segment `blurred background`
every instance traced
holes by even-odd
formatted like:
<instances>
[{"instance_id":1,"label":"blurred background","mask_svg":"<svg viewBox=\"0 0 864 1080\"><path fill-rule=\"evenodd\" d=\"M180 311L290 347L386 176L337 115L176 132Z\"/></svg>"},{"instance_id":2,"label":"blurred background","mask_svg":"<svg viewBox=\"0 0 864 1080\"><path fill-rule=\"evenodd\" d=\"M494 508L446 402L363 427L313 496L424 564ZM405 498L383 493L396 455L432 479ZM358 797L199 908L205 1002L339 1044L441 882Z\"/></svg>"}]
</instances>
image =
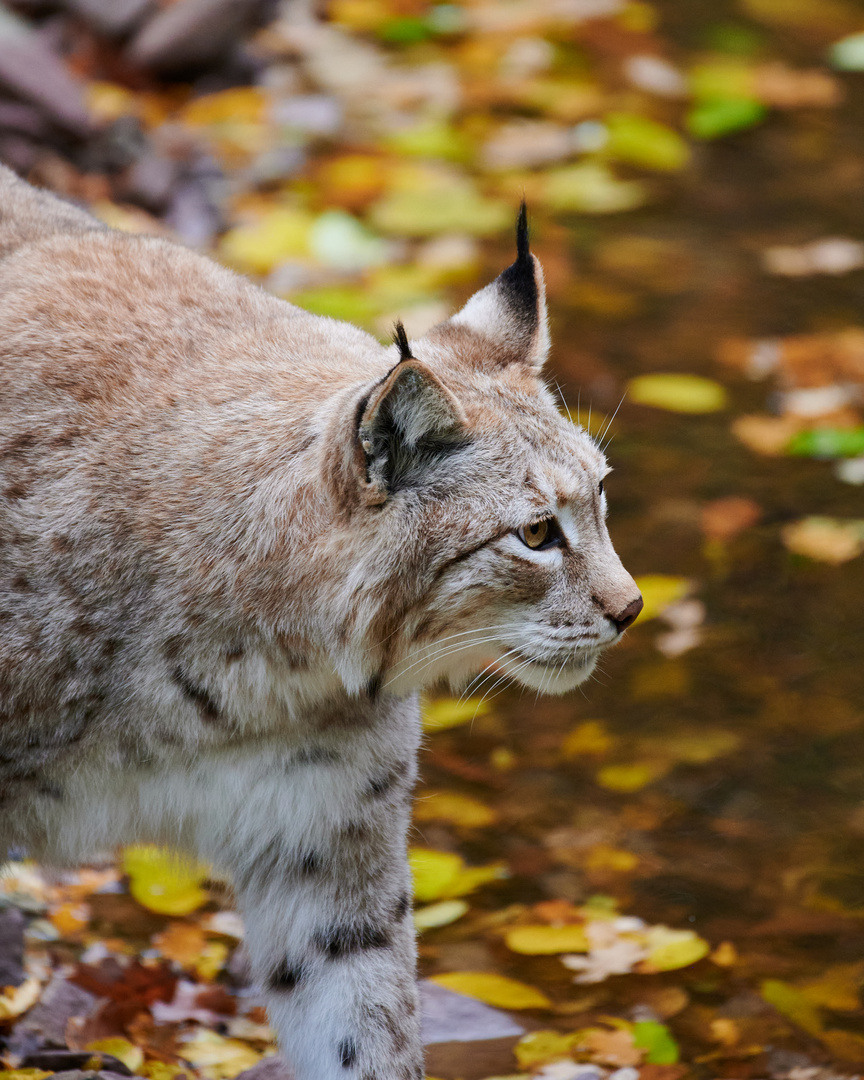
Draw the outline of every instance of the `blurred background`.
<instances>
[{"instance_id":1,"label":"blurred background","mask_svg":"<svg viewBox=\"0 0 864 1080\"><path fill-rule=\"evenodd\" d=\"M690 1076L814 1080L857 1075L864 1062L864 661L864 4L855 0L351 0L20 0L0 5L0 159L25 177L78 202L115 228L164 235L199 249L309 310L357 322L385 340L397 316L418 336L512 261L514 212L524 193L548 285L554 343L550 371L566 410L608 446L611 535L646 596L646 611L590 684L563 700L520 695L489 674L465 700L430 699L413 851L432 1074L449 1080L522 1075L557 1080L677 1080ZM59 876L17 861L0 880L0 1059L31 1079L92 1066L167 1080L183 1074L217 1080L271 1067L272 1039L242 962L241 928L225 885L201 867L180 876L153 851L136 850L113 862ZM470 1011L454 990L484 1004Z\"/></svg>"}]
</instances>

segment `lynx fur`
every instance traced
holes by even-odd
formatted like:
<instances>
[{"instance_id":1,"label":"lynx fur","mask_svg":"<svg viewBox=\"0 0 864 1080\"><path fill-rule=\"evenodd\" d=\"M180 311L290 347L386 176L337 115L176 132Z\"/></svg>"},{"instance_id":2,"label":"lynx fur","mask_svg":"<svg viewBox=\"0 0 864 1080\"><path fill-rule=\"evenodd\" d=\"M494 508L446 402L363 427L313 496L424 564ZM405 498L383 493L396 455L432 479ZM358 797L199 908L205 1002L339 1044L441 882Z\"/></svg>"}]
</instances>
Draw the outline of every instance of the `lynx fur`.
<instances>
[{"instance_id":1,"label":"lynx fur","mask_svg":"<svg viewBox=\"0 0 864 1080\"><path fill-rule=\"evenodd\" d=\"M549 346L542 275L520 216L517 261L449 320L410 344L401 330L388 348L352 325L304 313L194 252L160 239L121 234L0 169L0 854L16 844L42 860L68 862L129 842L155 841L210 861L231 875L246 925L249 954L287 1060L298 1080L411 1080L424 1076L414 980L415 952L406 846L419 737L417 691L444 678L459 687L488 668L540 691L562 692L579 684L642 607L637 588L613 550L605 525L604 457L586 433L561 416L539 373Z\"/></svg>"}]
</instances>

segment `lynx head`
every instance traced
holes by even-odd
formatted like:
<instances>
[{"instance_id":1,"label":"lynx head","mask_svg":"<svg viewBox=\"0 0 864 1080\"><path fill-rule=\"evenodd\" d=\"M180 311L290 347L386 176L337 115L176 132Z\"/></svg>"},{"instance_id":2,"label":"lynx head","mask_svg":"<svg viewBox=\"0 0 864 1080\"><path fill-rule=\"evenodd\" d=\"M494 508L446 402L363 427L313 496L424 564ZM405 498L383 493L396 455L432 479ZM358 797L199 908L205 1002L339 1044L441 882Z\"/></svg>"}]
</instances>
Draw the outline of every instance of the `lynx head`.
<instances>
[{"instance_id":1,"label":"lynx head","mask_svg":"<svg viewBox=\"0 0 864 1080\"><path fill-rule=\"evenodd\" d=\"M459 313L413 342L398 325L388 373L359 398L352 436L356 507L349 522L356 559L343 624L357 648L351 681L405 693L443 678L461 687L474 678L484 689L503 674L539 691L564 692L589 677L602 650L617 641L643 608L639 590L614 551L606 528L605 457L587 432L561 415L540 374L549 346L543 271L530 251L524 205L517 221L517 260L489 285L471 297Z\"/></svg>"}]
</instances>

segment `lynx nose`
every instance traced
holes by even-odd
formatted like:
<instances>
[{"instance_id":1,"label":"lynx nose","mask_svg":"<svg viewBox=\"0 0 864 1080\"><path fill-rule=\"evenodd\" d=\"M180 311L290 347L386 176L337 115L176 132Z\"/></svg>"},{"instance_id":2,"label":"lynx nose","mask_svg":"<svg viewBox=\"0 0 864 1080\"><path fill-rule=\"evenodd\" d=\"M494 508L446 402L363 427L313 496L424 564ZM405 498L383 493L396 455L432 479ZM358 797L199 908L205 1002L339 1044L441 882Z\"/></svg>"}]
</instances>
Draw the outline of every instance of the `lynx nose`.
<instances>
[{"instance_id":1,"label":"lynx nose","mask_svg":"<svg viewBox=\"0 0 864 1080\"><path fill-rule=\"evenodd\" d=\"M621 633L634 623L642 609L644 605L643 599L640 595L628 605L617 617L609 616L611 620L615 625L619 633Z\"/></svg>"}]
</instances>

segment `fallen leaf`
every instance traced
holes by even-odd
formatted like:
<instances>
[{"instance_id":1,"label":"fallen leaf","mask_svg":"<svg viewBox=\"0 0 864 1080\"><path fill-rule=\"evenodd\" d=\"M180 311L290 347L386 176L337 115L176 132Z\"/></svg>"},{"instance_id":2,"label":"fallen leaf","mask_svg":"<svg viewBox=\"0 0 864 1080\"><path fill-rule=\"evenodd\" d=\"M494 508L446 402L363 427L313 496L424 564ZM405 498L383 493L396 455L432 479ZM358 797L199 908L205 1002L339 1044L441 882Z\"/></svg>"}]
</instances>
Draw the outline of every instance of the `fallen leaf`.
<instances>
[{"instance_id":1,"label":"fallen leaf","mask_svg":"<svg viewBox=\"0 0 864 1080\"><path fill-rule=\"evenodd\" d=\"M710 952L710 944L691 930L669 928L661 925L650 927L645 933L645 943L649 953L639 969L645 973L675 970L689 966L706 957Z\"/></svg>"},{"instance_id":2,"label":"fallen leaf","mask_svg":"<svg viewBox=\"0 0 864 1080\"><path fill-rule=\"evenodd\" d=\"M458 993L475 998L487 1004L506 1009L542 1009L551 1007L551 1002L545 994L532 986L498 974L483 972L453 972L430 977L430 981Z\"/></svg>"},{"instance_id":3,"label":"fallen leaf","mask_svg":"<svg viewBox=\"0 0 864 1080\"><path fill-rule=\"evenodd\" d=\"M629 402L682 413L703 414L723 410L727 405L727 395L722 385L712 380L691 374L657 374L638 376L627 383L627 393Z\"/></svg>"},{"instance_id":4,"label":"fallen leaf","mask_svg":"<svg viewBox=\"0 0 864 1080\"><path fill-rule=\"evenodd\" d=\"M419 822L432 821L446 821L456 825L472 828L484 827L494 824L498 814L477 799L457 792L439 791L429 791L423 793L416 803L414 809L414 819Z\"/></svg>"},{"instance_id":5,"label":"fallen leaf","mask_svg":"<svg viewBox=\"0 0 864 1080\"><path fill-rule=\"evenodd\" d=\"M624 1028L610 1030L602 1028L591 1028L582 1033L580 1046L587 1050L593 1060L616 1068L639 1065L643 1058L643 1051L635 1046L632 1030Z\"/></svg>"},{"instance_id":6,"label":"fallen leaf","mask_svg":"<svg viewBox=\"0 0 864 1080\"><path fill-rule=\"evenodd\" d=\"M643 607L638 620L642 622L657 617L664 609L686 597L692 591L693 585L690 579L676 576L659 574L651 574L638 576L635 581L643 598Z\"/></svg>"},{"instance_id":7,"label":"fallen leaf","mask_svg":"<svg viewBox=\"0 0 864 1080\"><path fill-rule=\"evenodd\" d=\"M571 730L562 742L561 749L562 754L566 760L574 760L584 756L596 756L601 757L607 754L614 744L614 737L609 734L602 721L589 720L583 722Z\"/></svg>"},{"instance_id":8,"label":"fallen leaf","mask_svg":"<svg viewBox=\"0 0 864 1080\"><path fill-rule=\"evenodd\" d=\"M539 924L515 927L508 931L504 939L507 946L511 951L528 955L552 955L575 952L588 952L589 943L583 926L576 923L560 926Z\"/></svg>"},{"instance_id":9,"label":"fallen leaf","mask_svg":"<svg viewBox=\"0 0 864 1080\"><path fill-rule=\"evenodd\" d=\"M194 1066L208 1080L231 1080L260 1061L264 1055L239 1040L225 1038L215 1032L200 1027L189 1040L180 1044L178 1050L180 1056Z\"/></svg>"},{"instance_id":10,"label":"fallen leaf","mask_svg":"<svg viewBox=\"0 0 864 1080\"><path fill-rule=\"evenodd\" d=\"M649 1064L675 1064L679 1059L680 1053L678 1045L667 1027L663 1024L656 1021L635 1021L632 1028L633 1045L645 1053L644 1061Z\"/></svg>"},{"instance_id":11,"label":"fallen leaf","mask_svg":"<svg viewBox=\"0 0 864 1080\"><path fill-rule=\"evenodd\" d=\"M762 513L761 507L752 499L742 496L727 496L704 504L701 510L701 527L704 534L708 539L723 542L727 542L746 529L758 522Z\"/></svg>"},{"instance_id":12,"label":"fallen leaf","mask_svg":"<svg viewBox=\"0 0 864 1080\"><path fill-rule=\"evenodd\" d=\"M837 565L855 558L864 551L864 520L844 520L813 516L785 526L781 532L784 545L792 552L814 560Z\"/></svg>"},{"instance_id":13,"label":"fallen leaf","mask_svg":"<svg viewBox=\"0 0 864 1080\"><path fill-rule=\"evenodd\" d=\"M506 865L499 863L469 868L458 854L413 846L409 851L409 863L413 877L415 898L422 903L444 899L451 899L466 895L482 885L499 879L506 875Z\"/></svg>"},{"instance_id":14,"label":"fallen leaf","mask_svg":"<svg viewBox=\"0 0 864 1080\"><path fill-rule=\"evenodd\" d=\"M480 698L457 699L453 698L439 698L432 700L423 700L422 705L422 729L427 732L435 732L470 723L475 717L487 715L492 706Z\"/></svg>"},{"instance_id":15,"label":"fallen leaf","mask_svg":"<svg viewBox=\"0 0 864 1080\"><path fill-rule=\"evenodd\" d=\"M818 1009L798 990L782 980L771 979L763 981L760 988L761 997L782 1015L810 1035L820 1035L823 1030L823 1023Z\"/></svg>"},{"instance_id":16,"label":"fallen leaf","mask_svg":"<svg viewBox=\"0 0 864 1080\"><path fill-rule=\"evenodd\" d=\"M678 171L688 164L690 157L690 148L680 134L673 129L652 119L637 114L621 113L611 113L604 118L609 137L603 151L611 157L631 165L659 171Z\"/></svg>"},{"instance_id":17,"label":"fallen leaf","mask_svg":"<svg viewBox=\"0 0 864 1080\"><path fill-rule=\"evenodd\" d=\"M666 763L654 761L646 761L629 764L609 765L599 770L595 778L598 785L608 790L623 793L631 793L642 789L661 777L668 771L669 767Z\"/></svg>"},{"instance_id":18,"label":"fallen leaf","mask_svg":"<svg viewBox=\"0 0 864 1080\"><path fill-rule=\"evenodd\" d=\"M185 968L190 968L202 953L207 941L203 930L196 924L175 921L170 923L166 929L153 937L153 945L163 957L176 963Z\"/></svg>"},{"instance_id":19,"label":"fallen leaf","mask_svg":"<svg viewBox=\"0 0 864 1080\"><path fill-rule=\"evenodd\" d=\"M468 912L469 906L465 901L458 899L451 899L438 902L415 910L413 917L415 927L419 931L446 926L456 921Z\"/></svg>"},{"instance_id":20,"label":"fallen leaf","mask_svg":"<svg viewBox=\"0 0 864 1080\"><path fill-rule=\"evenodd\" d=\"M41 984L37 978L29 977L17 987L5 987L0 994L0 1021L9 1019L19 1016L33 1006L39 998L41 993Z\"/></svg>"},{"instance_id":21,"label":"fallen leaf","mask_svg":"<svg viewBox=\"0 0 864 1080\"><path fill-rule=\"evenodd\" d=\"M531 1069L563 1058L570 1059L571 1053L581 1042L581 1033L561 1034L552 1030L540 1030L528 1034L522 1037L514 1048L514 1053L518 1067Z\"/></svg>"},{"instance_id":22,"label":"fallen leaf","mask_svg":"<svg viewBox=\"0 0 864 1080\"><path fill-rule=\"evenodd\" d=\"M144 1055L140 1048L127 1040L119 1037L113 1037L96 1040L86 1044L85 1049L89 1051L98 1052L109 1054L123 1063L133 1073L138 1072L144 1060Z\"/></svg>"},{"instance_id":23,"label":"fallen leaf","mask_svg":"<svg viewBox=\"0 0 864 1080\"><path fill-rule=\"evenodd\" d=\"M551 210L557 212L578 212L601 215L629 211L642 205L648 200L649 190L643 182L618 179L607 165L596 161L589 161L549 170L543 180L540 195L542 202Z\"/></svg>"},{"instance_id":24,"label":"fallen leaf","mask_svg":"<svg viewBox=\"0 0 864 1080\"><path fill-rule=\"evenodd\" d=\"M123 856L123 866L130 879L130 893L143 906L156 913L179 916L187 915L204 905L208 899L208 894L200 887L209 874L209 867L152 845L126 847Z\"/></svg>"}]
</instances>

